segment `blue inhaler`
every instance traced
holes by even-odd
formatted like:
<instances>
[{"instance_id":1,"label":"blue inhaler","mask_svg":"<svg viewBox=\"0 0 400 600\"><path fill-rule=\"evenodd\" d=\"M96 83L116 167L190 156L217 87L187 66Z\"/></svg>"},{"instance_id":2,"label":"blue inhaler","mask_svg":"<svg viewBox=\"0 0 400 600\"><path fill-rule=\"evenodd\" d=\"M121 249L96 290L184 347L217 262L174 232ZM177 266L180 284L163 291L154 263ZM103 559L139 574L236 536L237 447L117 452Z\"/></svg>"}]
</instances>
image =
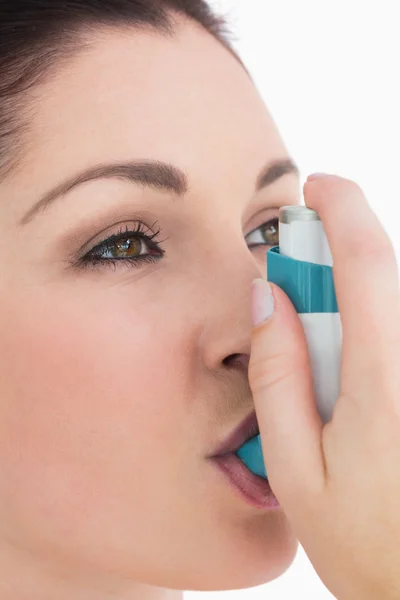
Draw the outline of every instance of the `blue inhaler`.
<instances>
[{"instance_id":1,"label":"blue inhaler","mask_svg":"<svg viewBox=\"0 0 400 600\"><path fill-rule=\"evenodd\" d=\"M316 212L304 206L288 206L280 208L279 221L279 233L280 245L267 251L267 269L268 281L275 283L285 292L292 302L303 325L308 346L318 411L324 424L330 420L340 389L340 373L342 342L342 327L336 299L333 276L333 260L322 222ZM254 474L267 478L261 444L261 438L259 434L239 448L236 454Z\"/></svg>"}]
</instances>

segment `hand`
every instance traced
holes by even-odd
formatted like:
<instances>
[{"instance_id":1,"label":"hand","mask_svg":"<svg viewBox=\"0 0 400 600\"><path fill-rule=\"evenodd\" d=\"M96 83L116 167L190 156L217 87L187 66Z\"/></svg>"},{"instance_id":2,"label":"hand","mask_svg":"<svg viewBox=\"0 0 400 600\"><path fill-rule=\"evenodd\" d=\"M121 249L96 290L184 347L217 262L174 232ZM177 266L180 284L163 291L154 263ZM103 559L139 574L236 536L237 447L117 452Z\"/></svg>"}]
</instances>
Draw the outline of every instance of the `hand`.
<instances>
[{"instance_id":1,"label":"hand","mask_svg":"<svg viewBox=\"0 0 400 600\"><path fill-rule=\"evenodd\" d=\"M353 182L333 175L307 182L304 187L306 205L317 211L323 222L333 255L335 284L343 331L341 390L331 421L324 426L316 409L307 348L301 323L289 299L278 286L272 285L275 309L271 318L253 329L252 347L249 365L249 377L259 423L264 458L270 484L306 553L324 584L340 600L398 600L400 596L400 292L397 266L394 251L389 239L367 202L361 189Z\"/></svg>"}]
</instances>

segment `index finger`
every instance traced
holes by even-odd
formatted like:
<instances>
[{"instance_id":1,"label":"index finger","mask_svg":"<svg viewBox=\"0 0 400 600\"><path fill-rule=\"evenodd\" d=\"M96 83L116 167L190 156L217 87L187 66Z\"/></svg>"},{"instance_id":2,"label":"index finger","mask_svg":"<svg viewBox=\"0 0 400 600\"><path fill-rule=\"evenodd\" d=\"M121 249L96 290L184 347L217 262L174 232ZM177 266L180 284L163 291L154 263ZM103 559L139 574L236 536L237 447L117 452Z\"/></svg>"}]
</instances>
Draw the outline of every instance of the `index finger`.
<instances>
[{"instance_id":1,"label":"index finger","mask_svg":"<svg viewBox=\"0 0 400 600\"><path fill-rule=\"evenodd\" d=\"M398 267L394 250L390 240L382 225L368 203L363 191L355 182L333 175L327 176L304 183L304 192L306 205L318 213L323 223L332 253L335 285L344 334L343 347L344 354L365 352L369 349L373 352L375 346L375 354L395 336L398 342L400 327L400 300Z\"/></svg>"}]
</instances>

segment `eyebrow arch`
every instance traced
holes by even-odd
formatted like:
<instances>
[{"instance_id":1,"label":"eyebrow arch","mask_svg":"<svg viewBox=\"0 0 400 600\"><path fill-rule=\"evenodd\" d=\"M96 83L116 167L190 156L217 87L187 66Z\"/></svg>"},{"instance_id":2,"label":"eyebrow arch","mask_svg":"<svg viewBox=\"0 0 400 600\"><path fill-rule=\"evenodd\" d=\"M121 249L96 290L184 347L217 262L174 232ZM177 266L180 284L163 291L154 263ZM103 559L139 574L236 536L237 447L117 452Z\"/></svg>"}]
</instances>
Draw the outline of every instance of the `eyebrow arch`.
<instances>
[{"instance_id":1,"label":"eyebrow arch","mask_svg":"<svg viewBox=\"0 0 400 600\"><path fill-rule=\"evenodd\" d=\"M88 169L63 182L44 195L21 219L18 224L25 225L31 221L39 213L43 214L55 200L63 196L75 187L90 181L105 178L117 178L144 186L171 192L181 197L187 193L189 187L187 175L178 168L168 163L151 160L135 161L127 163L99 165ZM287 173L293 173L299 176L299 169L290 158L276 160L267 165L261 172L256 183L256 192L270 185Z\"/></svg>"}]
</instances>

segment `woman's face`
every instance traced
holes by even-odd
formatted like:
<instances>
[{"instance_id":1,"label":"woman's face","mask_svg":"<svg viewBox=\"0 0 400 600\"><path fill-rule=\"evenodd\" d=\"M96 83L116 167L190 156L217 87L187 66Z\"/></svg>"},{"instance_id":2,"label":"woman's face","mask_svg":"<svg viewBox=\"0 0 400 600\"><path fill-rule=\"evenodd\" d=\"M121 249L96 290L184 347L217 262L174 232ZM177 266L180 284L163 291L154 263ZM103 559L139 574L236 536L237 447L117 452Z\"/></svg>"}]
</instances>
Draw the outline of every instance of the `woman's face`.
<instances>
[{"instance_id":1,"label":"woman's face","mask_svg":"<svg viewBox=\"0 0 400 600\"><path fill-rule=\"evenodd\" d=\"M84 585L120 584L121 590L132 581L179 589L229 589L256 586L280 575L293 560L297 545L282 511L259 510L245 503L207 457L254 406L245 368L226 359L236 353L251 353L250 291L253 278L265 275L267 246L275 243L272 225L260 227L278 216L278 207L299 202L299 180L293 172L256 192L257 182L266 165L289 156L268 111L245 70L226 49L198 26L181 22L173 39L141 30L104 31L92 38L93 44L33 93L32 135L23 164L1 184L0 245L2 257L0 269L0 357L1 553L7 555L7 574L17 564L29 565L33 572ZM182 178L169 176L170 190L160 186L168 171L162 169L155 185L148 170L132 166L136 161L169 163L186 174L187 192ZM109 237L139 228L150 236L161 230L149 243L134 236L101 246ZM114 174L83 181L82 171L119 164ZM30 212L33 206L52 190L62 192L37 213ZM59 186L73 179L76 185L63 192Z\"/></svg>"}]
</instances>

